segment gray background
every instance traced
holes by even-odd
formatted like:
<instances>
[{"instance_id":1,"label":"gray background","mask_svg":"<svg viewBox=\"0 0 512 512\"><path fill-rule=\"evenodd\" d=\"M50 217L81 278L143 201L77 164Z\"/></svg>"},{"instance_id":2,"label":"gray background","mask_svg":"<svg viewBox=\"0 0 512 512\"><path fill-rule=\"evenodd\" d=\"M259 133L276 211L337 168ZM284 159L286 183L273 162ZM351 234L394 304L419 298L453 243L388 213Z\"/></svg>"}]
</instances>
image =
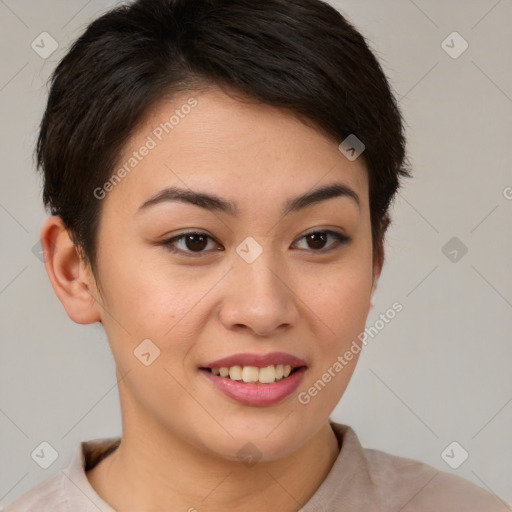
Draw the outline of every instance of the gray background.
<instances>
[{"instance_id":1,"label":"gray background","mask_svg":"<svg viewBox=\"0 0 512 512\"><path fill-rule=\"evenodd\" d=\"M371 325L397 300L404 308L365 348L349 388L331 417L354 428L365 446L416 459L467 478L512 504L512 391L510 334L512 325L512 187L511 159L512 129L512 2L508 0L385 0L348 0L332 2L362 31L377 54L397 94L407 123L408 149L415 177L407 182L392 210L394 221L387 238L387 260L367 325ZM121 434L120 413L112 358L101 325L75 325L67 316L50 285L43 264L32 252L45 216L40 195L40 181L34 170L31 153L47 95L45 81L66 49L92 19L116 3L97 0L39 1L0 0L2 62L0 84L2 183L0 195L1 255L0 285L1 323L0 394L0 502L3 506L68 464L74 447L82 440ZM60 454L56 461L45 471L29 455L43 441L49 442ZM44 60L31 47L31 42L46 30L60 45L51 56ZM440 455L455 440L470 454L468 460L453 470ZM456 30L470 46L456 59L447 54L441 43ZM451 53L460 51L462 42L452 37L447 40ZM454 236L456 254L442 248ZM460 448L454 449L452 460L460 456ZM462 243L468 249L461 259Z\"/></svg>"}]
</instances>

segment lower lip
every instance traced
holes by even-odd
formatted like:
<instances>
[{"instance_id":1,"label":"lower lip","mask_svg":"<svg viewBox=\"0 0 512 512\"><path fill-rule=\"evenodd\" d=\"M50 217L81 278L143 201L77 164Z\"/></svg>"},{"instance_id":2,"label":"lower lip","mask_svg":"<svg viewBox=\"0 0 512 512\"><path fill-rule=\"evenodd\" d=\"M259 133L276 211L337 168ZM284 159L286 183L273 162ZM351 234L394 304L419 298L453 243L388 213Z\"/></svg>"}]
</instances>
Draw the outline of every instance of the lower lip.
<instances>
[{"instance_id":1,"label":"lower lip","mask_svg":"<svg viewBox=\"0 0 512 512\"><path fill-rule=\"evenodd\" d=\"M213 375L209 370L200 370L219 390L229 397L244 405L263 406L276 404L283 400L293 393L297 388L302 380L306 370L306 367L301 367L289 376L273 383L266 384L258 383L246 383L219 376Z\"/></svg>"}]
</instances>

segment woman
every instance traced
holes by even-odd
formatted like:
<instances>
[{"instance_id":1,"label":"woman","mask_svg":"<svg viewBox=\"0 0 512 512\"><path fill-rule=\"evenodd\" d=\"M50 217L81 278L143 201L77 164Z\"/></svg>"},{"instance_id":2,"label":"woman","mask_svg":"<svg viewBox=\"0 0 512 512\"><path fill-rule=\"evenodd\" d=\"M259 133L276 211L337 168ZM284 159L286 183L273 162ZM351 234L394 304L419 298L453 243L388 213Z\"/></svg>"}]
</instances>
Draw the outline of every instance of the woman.
<instances>
[{"instance_id":1,"label":"woman","mask_svg":"<svg viewBox=\"0 0 512 512\"><path fill-rule=\"evenodd\" d=\"M388 208L407 170L402 120L382 69L359 33L335 9L317 0L141 0L109 11L91 24L55 70L37 145L38 164L44 174L44 201L52 214L40 230L46 268L53 287L71 320L84 324L102 322L116 363L123 424L123 437L80 442L69 466L8 506L7 511L141 511L186 510L357 511L504 510L502 503L482 488L420 462L362 448L353 429L328 418L347 387L361 349L361 337L384 260L383 243L389 220Z\"/></svg>"}]
</instances>

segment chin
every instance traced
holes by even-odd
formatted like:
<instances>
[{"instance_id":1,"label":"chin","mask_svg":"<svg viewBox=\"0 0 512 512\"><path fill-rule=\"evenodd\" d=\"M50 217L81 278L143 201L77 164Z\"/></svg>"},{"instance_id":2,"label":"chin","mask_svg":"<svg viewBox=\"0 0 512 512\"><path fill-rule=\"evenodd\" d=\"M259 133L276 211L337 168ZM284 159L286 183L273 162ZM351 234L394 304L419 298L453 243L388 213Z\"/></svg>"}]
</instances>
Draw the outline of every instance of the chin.
<instances>
[{"instance_id":1,"label":"chin","mask_svg":"<svg viewBox=\"0 0 512 512\"><path fill-rule=\"evenodd\" d=\"M308 427L296 412L289 413L289 411L282 414L256 420L249 418L240 418L236 421L230 421L223 424L231 436L224 432L220 433L216 428L217 434L213 437L211 428L203 434L203 445L210 451L221 458L231 461L242 461L245 457L262 462L274 461L288 456L297 450L319 429L320 425Z\"/></svg>"}]
</instances>

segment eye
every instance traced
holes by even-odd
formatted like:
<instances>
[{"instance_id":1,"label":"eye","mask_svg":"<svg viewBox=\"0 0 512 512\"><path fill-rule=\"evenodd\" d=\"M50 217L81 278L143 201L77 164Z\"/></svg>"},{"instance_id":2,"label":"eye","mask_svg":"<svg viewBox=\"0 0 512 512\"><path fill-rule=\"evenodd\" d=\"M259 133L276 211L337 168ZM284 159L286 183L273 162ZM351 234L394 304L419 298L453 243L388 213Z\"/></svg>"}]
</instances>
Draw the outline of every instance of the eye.
<instances>
[{"instance_id":1,"label":"eye","mask_svg":"<svg viewBox=\"0 0 512 512\"><path fill-rule=\"evenodd\" d=\"M192 256L199 255L204 252L204 248L208 246L208 239L212 240L214 239L205 233L197 232L186 232L161 242L169 251L176 253L185 253ZM181 243L181 248L174 247L176 243Z\"/></svg>"},{"instance_id":2,"label":"eye","mask_svg":"<svg viewBox=\"0 0 512 512\"><path fill-rule=\"evenodd\" d=\"M326 252L331 250L342 244L346 243L350 241L350 237L340 233L330 230L324 230L322 231L315 231L308 233L300 238L299 240L304 239L309 246L315 250L312 252ZM334 238L335 242L330 244L327 249L324 248L326 241L329 237ZM336 246L333 248L332 246Z\"/></svg>"},{"instance_id":3,"label":"eye","mask_svg":"<svg viewBox=\"0 0 512 512\"><path fill-rule=\"evenodd\" d=\"M210 236L205 233L192 231L184 233L163 241L158 244L165 246L167 250L176 253L180 253L194 257L211 251L205 250L208 245L209 240L215 241ZM324 230L322 231L314 231L302 236L298 240L305 239L310 248L315 252L327 252L342 244L349 242L351 238L345 235L331 230ZM336 241L330 244L326 250L324 247L328 238L332 238ZM225 250L218 246L217 250ZM181 243L181 247L176 246Z\"/></svg>"}]
</instances>

